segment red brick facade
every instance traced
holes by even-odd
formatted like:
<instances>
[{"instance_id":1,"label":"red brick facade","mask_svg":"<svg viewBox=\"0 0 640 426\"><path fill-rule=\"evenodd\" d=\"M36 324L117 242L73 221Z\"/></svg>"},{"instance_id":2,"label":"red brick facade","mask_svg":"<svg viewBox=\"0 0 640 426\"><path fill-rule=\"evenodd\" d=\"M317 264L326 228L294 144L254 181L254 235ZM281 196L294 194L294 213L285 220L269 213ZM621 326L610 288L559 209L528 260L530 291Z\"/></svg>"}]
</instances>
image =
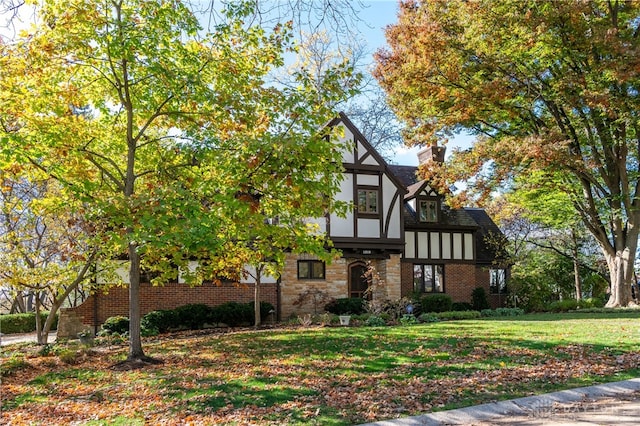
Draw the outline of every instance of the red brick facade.
<instances>
[{"instance_id":1,"label":"red brick facade","mask_svg":"<svg viewBox=\"0 0 640 426\"><path fill-rule=\"evenodd\" d=\"M170 283L163 286L152 286L148 284L141 284L140 298L142 315L154 310L165 309L172 309L186 304L201 303L214 306L230 301L241 302L248 302L254 299L254 287L251 283L238 286L231 284L223 284L219 286L212 284L204 284L200 286L191 287L185 284ZM74 311L84 324L92 326L100 325L109 317L121 315L128 316L128 286L119 286L110 288L107 293L100 292L90 297L81 305L70 310ZM261 300L272 304L277 308L277 284L261 284Z\"/></svg>"},{"instance_id":2,"label":"red brick facade","mask_svg":"<svg viewBox=\"0 0 640 426\"><path fill-rule=\"evenodd\" d=\"M477 287L482 287L485 289L489 303L492 309L504 306L505 298L506 295L498 295L490 294L489 271L488 267L478 266L468 263L452 263L444 265L444 292L452 297L453 302L461 302L472 303L472 291ZM409 262L402 262L402 296L407 297L411 295L413 291L413 264Z\"/></svg>"}]
</instances>

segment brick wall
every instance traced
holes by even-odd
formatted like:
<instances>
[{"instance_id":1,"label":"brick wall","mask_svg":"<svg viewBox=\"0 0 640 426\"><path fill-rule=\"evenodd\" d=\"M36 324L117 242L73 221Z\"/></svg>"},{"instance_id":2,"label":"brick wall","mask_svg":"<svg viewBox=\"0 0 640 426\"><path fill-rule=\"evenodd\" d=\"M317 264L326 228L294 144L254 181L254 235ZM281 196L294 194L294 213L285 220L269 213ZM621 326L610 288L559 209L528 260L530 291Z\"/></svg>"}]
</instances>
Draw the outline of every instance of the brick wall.
<instances>
[{"instance_id":1,"label":"brick wall","mask_svg":"<svg viewBox=\"0 0 640 426\"><path fill-rule=\"evenodd\" d=\"M454 302L466 302L470 303L472 299L472 292L478 285L476 274L476 269L475 265L469 264L449 264L445 266L444 280L445 278L445 292L451 296Z\"/></svg>"},{"instance_id":2,"label":"brick wall","mask_svg":"<svg viewBox=\"0 0 640 426\"><path fill-rule=\"evenodd\" d=\"M478 286L484 287L485 289L490 306L493 309L505 306L506 302L506 294L490 294L490 282L489 267L482 267L478 266L477 269L478 282Z\"/></svg>"},{"instance_id":3,"label":"brick wall","mask_svg":"<svg viewBox=\"0 0 640 426\"><path fill-rule=\"evenodd\" d=\"M505 295L490 295L489 286L489 272L487 268L473 265L474 264L446 264L444 269L445 285L445 293L451 296L454 302L464 302L471 303L473 290L479 286L485 288L486 293L490 304L492 308L504 306L505 299ZM409 262L403 262L401 265L401 289L403 297L410 296L413 291L413 264Z\"/></svg>"},{"instance_id":4,"label":"brick wall","mask_svg":"<svg viewBox=\"0 0 640 426\"><path fill-rule=\"evenodd\" d=\"M444 267L445 293L450 295L454 301L466 302L470 301L471 292L474 287L475 274L473 265L465 264L446 264ZM402 297L410 297L413 292L413 263L407 262L403 262L401 266L402 280Z\"/></svg>"},{"instance_id":5,"label":"brick wall","mask_svg":"<svg viewBox=\"0 0 640 426\"><path fill-rule=\"evenodd\" d=\"M199 303L215 306L229 301L244 302L252 301L254 296L254 287L251 283L238 286L226 283L219 286L212 284L207 284L191 287L184 284L170 283L163 286L152 286L148 284L141 284L140 295L142 315L154 310L163 309L172 309L186 304ZM75 312L84 324L94 326L102 324L108 317L120 315L128 316L128 287L111 287L106 294L101 292L88 298L83 304L70 310ZM277 284L261 284L261 300L277 306ZM93 316L97 307L97 320Z\"/></svg>"}]
</instances>

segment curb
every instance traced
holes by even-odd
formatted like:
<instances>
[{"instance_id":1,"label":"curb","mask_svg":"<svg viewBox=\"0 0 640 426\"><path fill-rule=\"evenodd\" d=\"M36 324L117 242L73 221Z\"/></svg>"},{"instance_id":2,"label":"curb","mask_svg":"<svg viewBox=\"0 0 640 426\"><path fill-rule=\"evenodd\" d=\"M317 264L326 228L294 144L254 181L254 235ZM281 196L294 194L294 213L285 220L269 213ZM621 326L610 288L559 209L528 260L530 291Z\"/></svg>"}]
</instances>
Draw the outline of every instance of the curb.
<instances>
[{"instance_id":1,"label":"curb","mask_svg":"<svg viewBox=\"0 0 640 426\"><path fill-rule=\"evenodd\" d=\"M640 377L628 380L572 389L535 396L524 397L510 400L451 410L432 413L418 416L368 423L360 426L434 426L446 424L451 425L466 425L481 421L486 421L504 416L524 416L538 412L546 411L552 407L554 403L568 403L590 399L601 399L640 391Z\"/></svg>"}]
</instances>

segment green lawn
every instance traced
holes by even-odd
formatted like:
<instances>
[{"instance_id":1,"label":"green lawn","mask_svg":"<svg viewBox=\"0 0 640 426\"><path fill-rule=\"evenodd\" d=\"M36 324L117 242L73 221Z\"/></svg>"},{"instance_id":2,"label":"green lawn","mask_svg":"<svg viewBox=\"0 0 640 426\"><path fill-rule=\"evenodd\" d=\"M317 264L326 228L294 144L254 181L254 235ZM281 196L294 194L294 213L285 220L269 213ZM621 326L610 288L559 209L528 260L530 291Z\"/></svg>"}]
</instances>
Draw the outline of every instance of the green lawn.
<instances>
[{"instance_id":1,"label":"green lawn","mask_svg":"<svg viewBox=\"0 0 640 426\"><path fill-rule=\"evenodd\" d=\"M151 424L163 422L189 424L351 424L434 411L640 376L640 312L610 314L558 314L528 315L514 318L455 321L419 325L373 328L363 327L303 328L220 334L168 335L149 339L144 343L147 354L163 360L164 364L135 371L116 371L108 367L127 356L124 346L98 346L89 350L55 347L49 356L38 356L31 347L22 346L2 352L3 366L16 364L3 378L2 420L14 422L60 424L83 420L86 424ZM55 353L65 353L69 363L69 352L76 355L74 364L63 363Z\"/></svg>"}]
</instances>

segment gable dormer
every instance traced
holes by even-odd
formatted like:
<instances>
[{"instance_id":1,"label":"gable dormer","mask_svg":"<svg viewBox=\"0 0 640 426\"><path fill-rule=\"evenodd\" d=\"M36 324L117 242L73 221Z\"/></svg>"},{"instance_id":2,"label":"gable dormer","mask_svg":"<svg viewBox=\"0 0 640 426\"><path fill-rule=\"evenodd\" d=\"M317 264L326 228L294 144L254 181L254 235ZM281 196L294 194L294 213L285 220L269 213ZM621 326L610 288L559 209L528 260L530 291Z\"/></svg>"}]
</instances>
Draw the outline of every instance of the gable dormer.
<instances>
[{"instance_id":1,"label":"gable dormer","mask_svg":"<svg viewBox=\"0 0 640 426\"><path fill-rule=\"evenodd\" d=\"M408 192L405 196L405 202L414 210L418 223L437 223L441 221L442 202L442 198L434 189L430 187L426 181L420 181L408 187Z\"/></svg>"}]
</instances>

